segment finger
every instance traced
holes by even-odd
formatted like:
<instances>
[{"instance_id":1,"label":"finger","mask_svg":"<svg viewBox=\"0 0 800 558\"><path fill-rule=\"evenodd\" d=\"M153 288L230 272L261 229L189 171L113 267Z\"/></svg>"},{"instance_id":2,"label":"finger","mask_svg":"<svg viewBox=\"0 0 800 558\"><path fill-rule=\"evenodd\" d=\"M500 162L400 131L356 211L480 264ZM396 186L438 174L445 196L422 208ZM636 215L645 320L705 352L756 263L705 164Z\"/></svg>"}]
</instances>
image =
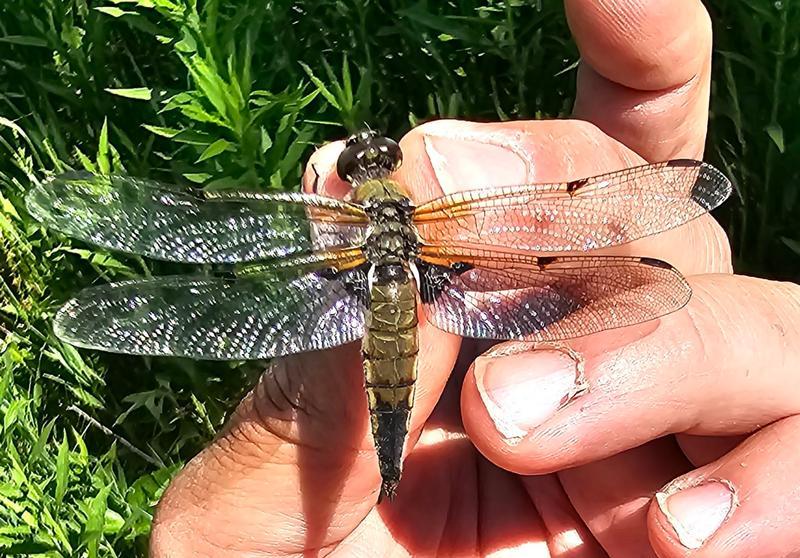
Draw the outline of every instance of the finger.
<instances>
[{"instance_id":1,"label":"finger","mask_svg":"<svg viewBox=\"0 0 800 558\"><path fill-rule=\"evenodd\" d=\"M557 475L570 501L593 535L611 557L642 557L654 556L647 534L647 513L651 499L659 488L672 479L688 471L688 465L672 437L665 437L608 458L581 466L560 471Z\"/></svg>"},{"instance_id":2,"label":"finger","mask_svg":"<svg viewBox=\"0 0 800 558\"><path fill-rule=\"evenodd\" d=\"M602 553L589 553L583 545L577 554L575 532L555 532L562 545L554 546L531 502L520 488L520 478L498 469L478 456L465 437L443 429L427 427L407 462L403 489L391 504L374 509L336 549L336 554L343 556L485 556L489 557L522 556L601 558Z\"/></svg>"},{"instance_id":3,"label":"finger","mask_svg":"<svg viewBox=\"0 0 800 558\"><path fill-rule=\"evenodd\" d=\"M325 195L340 199L346 198L352 189L351 184L339 178L336 172L336 163L345 145L344 141L337 141L323 145L311 157L305 169L302 182L302 192Z\"/></svg>"},{"instance_id":4,"label":"finger","mask_svg":"<svg viewBox=\"0 0 800 558\"><path fill-rule=\"evenodd\" d=\"M718 460L679 478L665 487L650 506L648 517L650 540L660 558L739 558L765 558L800 555L800 471L797 448L800 443L800 417L792 416L777 422L756 433L735 449Z\"/></svg>"},{"instance_id":5,"label":"finger","mask_svg":"<svg viewBox=\"0 0 800 558\"><path fill-rule=\"evenodd\" d=\"M396 497L392 502L378 507L381 521L392 534L395 542L411 556L474 556L477 542L475 519L478 514L478 502L474 490L477 480L476 454L463 433L456 433L442 427L430 428L426 425L413 451L406 461L403 481ZM369 555L390 555L388 551L369 553Z\"/></svg>"},{"instance_id":6,"label":"finger","mask_svg":"<svg viewBox=\"0 0 800 558\"><path fill-rule=\"evenodd\" d=\"M800 347L792 341L800 335L800 286L718 274L692 278L694 294L687 309L639 326L601 333L569 342L569 351L549 349L523 352L511 356L478 358L466 378L462 394L462 416L466 431L480 451L499 466L523 474L547 473L603 458L667 434L679 432L701 435L725 435L746 433L800 411L800 392L792 388L800 362Z\"/></svg>"},{"instance_id":7,"label":"finger","mask_svg":"<svg viewBox=\"0 0 800 558\"><path fill-rule=\"evenodd\" d=\"M686 434L679 434L675 437L683 453L692 465L696 467L700 467L718 459L729 452L747 438L747 435L722 436L701 436Z\"/></svg>"},{"instance_id":8,"label":"finger","mask_svg":"<svg viewBox=\"0 0 800 558\"><path fill-rule=\"evenodd\" d=\"M591 122L650 161L682 157L699 158L703 151L707 122L710 84L712 34L709 16L699 0L684 0L669 2L654 0L565 0L565 6L569 24L581 54L582 63L579 72L574 116Z\"/></svg>"},{"instance_id":9,"label":"finger","mask_svg":"<svg viewBox=\"0 0 800 558\"><path fill-rule=\"evenodd\" d=\"M295 554L336 544L355 528L377 501L380 479L369 423L358 342L328 351L313 352L277 360L263 377L254 391L242 402L235 416L211 446L198 455L175 479L160 502L151 543L153 556L176 556L214 555L220 547L261 554ZM419 329L419 378L410 429L417 432L436 403L454 364L460 340L429 325L422 319ZM340 196L346 195L345 184L329 172L342 146L341 142L321 149L311 158L305 186L306 192L315 185L321 194Z\"/></svg>"},{"instance_id":10,"label":"finger","mask_svg":"<svg viewBox=\"0 0 800 558\"><path fill-rule=\"evenodd\" d=\"M401 141L405 162L397 177L418 193L420 202L467 189L537 182L556 182L588 177L641 164L641 158L594 126L580 121L528 121L482 124L451 120L441 120L428 123L413 130ZM620 255L644 255L664 259L686 274L730 271L730 249L724 232L712 218L707 215L672 230L623 245L593 252Z\"/></svg>"},{"instance_id":11,"label":"finger","mask_svg":"<svg viewBox=\"0 0 800 558\"><path fill-rule=\"evenodd\" d=\"M478 523L479 542L477 551L468 555L503 558L521 556L557 558L558 554L552 552L547 531L539 515L522 488L520 478L500 469L478 456L478 473L480 480L479 486Z\"/></svg>"},{"instance_id":12,"label":"finger","mask_svg":"<svg viewBox=\"0 0 800 558\"><path fill-rule=\"evenodd\" d=\"M576 513L575 508L556 475L538 475L521 477L522 482L531 501L535 506L547 532L547 539L549 543L549 557L554 558L605 558L609 556L598 543L586 526L585 521Z\"/></svg>"}]
</instances>

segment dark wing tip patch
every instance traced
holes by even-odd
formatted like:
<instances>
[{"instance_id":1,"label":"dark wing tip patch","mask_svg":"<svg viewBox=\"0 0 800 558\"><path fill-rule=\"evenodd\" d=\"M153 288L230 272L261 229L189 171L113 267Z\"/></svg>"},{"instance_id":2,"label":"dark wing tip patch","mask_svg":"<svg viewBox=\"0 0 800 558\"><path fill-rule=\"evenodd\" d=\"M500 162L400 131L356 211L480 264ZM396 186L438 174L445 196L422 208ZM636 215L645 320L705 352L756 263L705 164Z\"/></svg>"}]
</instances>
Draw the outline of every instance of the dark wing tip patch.
<instances>
[{"instance_id":1,"label":"dark wing tip patch","mask_svg":"<svg viewBox=\"0 0 800 558\"><path fill-rule=\"evenodd\" d=\"M675 159L667 162L666 167L678 168L697 169L697 176L691 191L691 199L707 211L715 209L730 196L732 189L731 181L719 170L710 164L691 159Z\"/></svg>"},{"instance_id":2,"label":"dark wing tip patch","mask_svg":"<svg viewBox=\"0 0 800 558\"><path fill-rule=\"evenodd\" d=\"M665 261L654 258L644 257L640 258L641 263L649 266L661 268L671 270L676 270L673 266Z\"/></svg>"},{"instance_id":3,"label":"dark wing tip patch","mask_svg":"<svg viewBox=\"0 0 800 558\"><path fill-rule=\"evenodd\" d=\"M691 191L691 199L707 211L711 211L723 203L730 195L732 191L732 183L721 171L710 165L702 163L699 168L696 180Z\"/></svg>"},{"instance_id":4,"label":"dark wing tip patch","mask_svg":"<svg viewBox=\"0 0 800 558\"><path fill-rule=\"evenodd\" d=\"M685 168L692 168L701 166L704 164L700 161L686 158L680 159L674 159L667 162L666 166L670 167Z\"/></svg>"}]
</instances>

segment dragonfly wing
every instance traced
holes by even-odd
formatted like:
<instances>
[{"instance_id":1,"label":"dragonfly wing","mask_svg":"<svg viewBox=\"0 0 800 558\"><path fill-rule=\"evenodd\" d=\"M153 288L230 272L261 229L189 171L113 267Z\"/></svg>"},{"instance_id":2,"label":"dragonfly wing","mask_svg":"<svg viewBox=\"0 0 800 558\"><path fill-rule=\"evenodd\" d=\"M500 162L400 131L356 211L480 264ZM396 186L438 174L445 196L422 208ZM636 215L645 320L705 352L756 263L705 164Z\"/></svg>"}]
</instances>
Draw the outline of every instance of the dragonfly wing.
<instances>
[{"instance_id":1,"label":"dragonfly wing","mask_svg":"<svg viewBox=\"0 0 800 558\"><path fill-rule=\"evenodd\" d=\"M315 272L301 274L281 271L233 279L177 276L114 284L86 289L57 313L54 327L58 337L76 346L113 352L146 355L170 355L213 360L238 360L261 359L333 347L356 340L364 335L365 311L368 303L365 272L361 267L335 273Z\"/></svg>"},{"instance_id":2,"label":"dragonfly wing","mask_svg":"<svg viewBox=\"0 0 800 558\"><path fill-rule=\"evenodd\" d=\"M538 257L526 254L467 250L459 252L453 250L447 258L424 256L421 268L421 296L429 321L440 329L466 337L493 339L519 339L535 341L550 341L578 337L609 329L633 325L660 317L683 307L691 296L691 289L681 275L667 263L649 258L596 256Z\"/></svg>"},{"instance_id":3,"label":"dragonfly wing","mask_svg":"<svg viewBox=\"0 0 800 558\"><path fill-rule=\"evenodd\" d=\"M541 252L584 251L621 244L676 227L719 206L731 194L731 182L719 171L706 163L690 160L674 160L666 162L635 167L590 178L561 183L511 186L486 190L469 190L440 198L416 208L414 222L424 242L432 244L448 242L505 246Z\"/></svg>"},{"instance_id":4,"label":"dragonfly wing","mask_svg":"<svg viewBox=\"0 0 800 558\"><path fill-rule=\"evenodd\" d=\"M57 177L33 189L27 197L27 205L32 215L45 224L65 234L106 248L171 261L194 263L225 263L246 262L306 253L316 250L343 248L363 244L366 217L358 206L323 196L292 194L226 193L210 194L125 176L103 176L86 173L72 173Z\"/></svg>"}]
</instances>

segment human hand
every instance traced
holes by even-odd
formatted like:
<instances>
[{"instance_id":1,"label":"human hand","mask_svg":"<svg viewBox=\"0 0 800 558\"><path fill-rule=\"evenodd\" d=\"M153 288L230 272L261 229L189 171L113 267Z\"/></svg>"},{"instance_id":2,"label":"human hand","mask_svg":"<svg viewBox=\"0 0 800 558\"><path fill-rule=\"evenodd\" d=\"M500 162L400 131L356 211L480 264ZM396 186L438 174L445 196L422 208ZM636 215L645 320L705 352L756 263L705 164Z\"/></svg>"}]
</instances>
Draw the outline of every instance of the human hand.
<instances>
[{"instance_id":1,"label":"human hand","mask_svg":"<svg viewBox=\"0 0 800 558\"><path fill-rule=\"evenodd\" d=\"M457 363L460 340L421 321L419 378L404 475L395 502L375 506L380 480L368 423L358 345L281 359L262 379L215 442L184 468L162 499L152 534L152 556L281 556L331 553L343 556L462 555L584 557L662 556L767 557L800 553L798 460L800 392L793 388L791 373L799 369L800 291L797 286L732 276L726 235L707 215L680 228L604 252L666 259L689 277L695 295L686 309L653 322L566 342L571 351L527 350L507 357L476 356L479 343L465 340ZM710 79L711 32L707 14L699 1L567 0L569 20L583 57L575 113L582 121L547 121L489 124L441 121L418 127L401 141L406 163L396 177L410 187L418 203L465 186L573 179L656 160L702 156ZM332 168L343 145L336 143L320 149L310 161L320 176L318 191L339 197L347 191ZM572 354L582 363L588 391L563 403L577 376ZM665 512L679 519L679 537ZM308 171L305 187L311 189L314 174Z\"/></svg>"}]
</instances>

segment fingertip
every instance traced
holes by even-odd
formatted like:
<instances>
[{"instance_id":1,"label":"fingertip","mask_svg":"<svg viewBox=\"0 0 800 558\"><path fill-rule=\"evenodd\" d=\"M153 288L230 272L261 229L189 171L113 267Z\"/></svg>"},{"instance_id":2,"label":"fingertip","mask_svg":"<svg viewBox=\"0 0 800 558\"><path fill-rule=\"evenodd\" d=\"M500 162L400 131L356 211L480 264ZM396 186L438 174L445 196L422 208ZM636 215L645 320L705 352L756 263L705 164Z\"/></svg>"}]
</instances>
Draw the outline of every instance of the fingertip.
<instances>
[{"instance_id":1,"label":"fingertip","mask_svg":"<svg viewBox=\"0 0 800 558\"><path fill-rule=\"evenodd\" d=\"M686 549L683 550L683 554L680 553L680 545L677 540L675 534L661 508L663 502L659 503L658 499L664 498L663 497L661 491L652 498L648 509L646 519L648 541L659 558L671 558L686 555Z\"/></svg>"},{"instance_id":2,"label":"fingertip","mask_svg":"<svg viewBox=\"0 0 800 558\"><path fill-rule=\"evenodd\" d=\"M684 0L669 2L654 0L566 0L565 4L570 27L581 54L582 63L578 71L577 90L573 114L577 117L590 121L650 162L682 157L699 158L705 145L710 89L712 38L710 17L700 0Z\"/></svg>"},{"instance_id":3,"label":"fingertip","mask_svg":"<svg viewBox=\"0 0 800 558\"><path fill-rule=\"evenodd\" d=\"M655 91L670 88L686 83L702 71L710 55L711 43L711 22L707 11L701 2L694 0L667 2L656 0L565 0L565 7L570 27L583 59L602 76L614 82L636 90Z\"/></svg>"},{"instance_id":4,"label":"fingertip","mask_svg":"<svg viewBox=\"0 0 800 558\"><path fill-rule=\"evenodd\" d=\"M340 140L326 144L317 149L310 157L305 169L302 180L302 192L318 194L343 199L351 189L351 185L339 177L336 171L336 164L339 156L344 148L344 141Z\"/></svg>"},{"instance_id":5,"label":"fingertip","mask_svg":"<svg viewBox=\"0 0 800 558\"><path fill-rule=\"evenodd\" d=\"M651 502L647 517L647 525L650 542L660 557L680 557L701 549L721 528L734 513L739 505L738 494L733 484L728 481L720 479L693 479L689 476L676 479L657 492Z\"/></svg>"},{"instance_id":6,"label":"fingertip","mask_svg":"<svg viewBox=\"0 0 800 558\"><path fill-rule=\"evenodd\" d=\"M552 472L574 458L574 452L563 444L552 444L563 432L563 426L551 426L548 422L559 410L581 396L586 390L582 363L577 355L564 348L546 348L527 352L521 343L502 344L475 360L466 375L461 394L462 420L466 431L475 446L488 459L501 468L520 474L542 474Z\"/></svg>"}]
</instances>

